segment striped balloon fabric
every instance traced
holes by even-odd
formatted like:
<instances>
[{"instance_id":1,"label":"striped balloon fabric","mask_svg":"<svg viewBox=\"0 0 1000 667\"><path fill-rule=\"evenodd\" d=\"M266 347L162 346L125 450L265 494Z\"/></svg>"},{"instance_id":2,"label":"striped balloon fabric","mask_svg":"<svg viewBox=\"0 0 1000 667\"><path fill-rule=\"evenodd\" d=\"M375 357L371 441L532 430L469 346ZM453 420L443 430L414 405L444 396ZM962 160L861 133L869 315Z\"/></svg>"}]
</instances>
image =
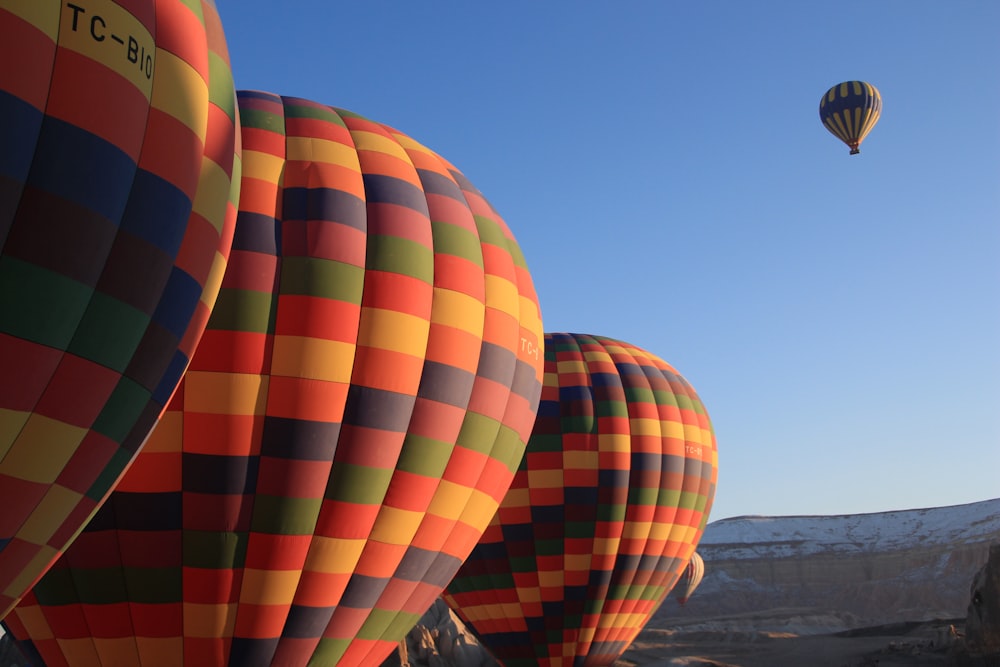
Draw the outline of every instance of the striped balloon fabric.
<instances>
[{"instance_id":1,"label":"striped balloon fabric","mask_svg":"<svg viewBox=\"0 0 1000 667\"><path fill-rule=\"evenodd\" d=\"M717 474L717 449L709 417L693 388L666 361L630 344L598 336L558 333L545 335L544 381L538 415L521 467L489 528L447 589L444 598L483 643L507 667L571 667L611 665L626 650L681 576L704 530L715 493Z\"/></svg>"},{"instance_id":2,"label":"striped balloon fabric","mask_svg":"<svg viewBox=\"0 0 1000 667\"><path fill-rule=\"evenodd\" d=\"M881 117L882 101L879 91L871 84L861 81L846 81L838 84L830 88L821 99L819 110L820 117L826 128L835 136L851 148L850 155L861 153L859 146Z\"/></svg>"},{"instance_id":3,"label":"striped balloon fabric","mask_svg":"<svg viewBox=\"0 0 1000 667\"><path fill-rule=\"evenodd\" d=\"M219 288L234 229L239 182L239 137L234 88L220 19L211 0L156 0L64 2L57 0L0 0L0 373L0 619L47 568L96 509L139 448L173 393L202 333Z\"/></svg>"},{"instance_id":4,"label":"striped balloon fabric","mask_svg":"<svg viewBox=\"0 0 1000 667\"><path fill-rule=\"evenodd\" d=\"M232 255L216 308L185 379L158 427L109 501L64 556L7 620L11 631L48 665L232 665L379 665L436 599L481 536L511 482L534 421L541 388L541 320L531 279L510 229L451 164L403 134L354 114L305 100L244 91L239 95L244 151L243 185Z\"/></svg>"},{"instance_id":5,"label":"striped balloon fabric","mask_svg":"<svg viewBox=\"0 0 1000 667\"><path fill-rule=\"evenodd\" d=\"M694 551L678 587L677 598L679 604L684 605L688 601L703 579L705 571L705 565L701 555Z\"/></svg>"}]
</instances>

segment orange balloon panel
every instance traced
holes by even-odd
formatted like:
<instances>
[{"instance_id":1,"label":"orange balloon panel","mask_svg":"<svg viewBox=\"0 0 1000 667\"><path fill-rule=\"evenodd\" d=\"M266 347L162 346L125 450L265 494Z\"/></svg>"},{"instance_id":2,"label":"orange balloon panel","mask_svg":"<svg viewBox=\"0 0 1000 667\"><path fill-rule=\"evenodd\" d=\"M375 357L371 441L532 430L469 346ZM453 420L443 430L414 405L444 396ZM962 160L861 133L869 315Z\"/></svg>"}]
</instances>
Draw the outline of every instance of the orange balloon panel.
<instances>
[{"instance_id":1,"label":"orange balloon panel","mask_svg":"<svg viewBox=\"0 0 1000 667\"><path fill-rule=\"evenodd\" d=\"M0 245L0 508L0 619L59 554L96 509L135 454L166 405L192 355L217 294L234 230L240 166L239 132L234 89L220 21L212 0L94 0L67 4L56 0L0 0Z\"/></svg>"},{"instance_id":2,"label":"orange balloon panel","mask_svg":"<svg viewBox=\"0 0 1000 667\"><path fill-rule=\"evenodd\" d=\"M240 92L244 161L241 203L229 266L211 320L183 382L150 441L101 512L7 622L48 664L101 665L379 665L435 600L488 524L514 474L535 418L541 387L542 326L531 280L509 228L459 172L435 154L391 128L328 106L259 92Z\"/></svg>"}]
</instances>

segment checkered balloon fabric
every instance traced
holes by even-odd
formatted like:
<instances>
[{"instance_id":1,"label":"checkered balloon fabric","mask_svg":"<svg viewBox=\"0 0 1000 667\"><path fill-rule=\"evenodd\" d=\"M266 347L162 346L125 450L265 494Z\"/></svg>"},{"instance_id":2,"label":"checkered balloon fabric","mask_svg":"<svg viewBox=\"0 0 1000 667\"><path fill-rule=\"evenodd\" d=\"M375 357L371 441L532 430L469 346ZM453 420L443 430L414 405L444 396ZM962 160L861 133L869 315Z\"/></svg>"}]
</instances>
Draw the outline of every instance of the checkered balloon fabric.
<instances>
[{"instance_id":1,"label":"checkered balloon fabric","mask_svg":"<svg viewBox=\"0 0 1000 667\"><path fill-rule=\"evenodd\" d=\"M575 667L611 665L625 651L679 579L690 560L708 519L717 482L717 453L714 433L705 408L692 387L675 369L655 355L624 342L592 335L557 333L545 335L544 381L538 416L523 459L512 484L489 528L446 590L445 600L506 667Z\"/></svg>"},{"instance_id":2,"label":"checkered balloon fabric","mask_svg":"<svg viewBox=\"0 0 1000 667\"><path fill-rule=\"evenodd\" d=\"M91 0L75 3L52 0L0 0L0 401L0 619L48 567L95 511L143 443L179 382L205 326L221 282L233 234L240 177L239 121L226 44L216 8L211 0Z\"/></svg>"},{"instance_id":3,"label":"checkered balloon fabric","mask_svg":"<svg viewBox=\"0 0 1000 667\"><path fill-rule=\"evenodd\" d=\"M51 665L379 665L439 595L482 534L511 481L532 428L541 389L542 332L537 299L514 236L478 191L446 160L392 128L322 104L260 92L240 92L244 163L242 189L231 259L212 318L180 388L152 437L104 508L52 571L16 609L8 625Z\"/></svg>"}]
</instances>

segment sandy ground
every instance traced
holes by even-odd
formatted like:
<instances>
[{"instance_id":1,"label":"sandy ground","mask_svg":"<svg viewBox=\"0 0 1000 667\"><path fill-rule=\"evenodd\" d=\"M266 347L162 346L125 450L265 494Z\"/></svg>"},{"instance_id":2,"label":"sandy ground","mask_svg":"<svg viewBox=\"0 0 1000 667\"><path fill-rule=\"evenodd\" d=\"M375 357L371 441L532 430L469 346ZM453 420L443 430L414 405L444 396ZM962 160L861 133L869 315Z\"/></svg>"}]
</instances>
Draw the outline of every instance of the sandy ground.
<instances>
[{"instance_id":1,"label":"sandy ground","mask_svg":"<svg viewBox=\"0 0 1000 667\"><path fill-rule=\"evenodd\" d=\"M955 665L955 659L952 650L957 637L951 631L963 632L960 621L925 621L826 633L819 628L809 634L770 630L749 630L690 628L650 629L643 632L614 667L893 667L905 665Z\"/></svg>"}]
</instances>

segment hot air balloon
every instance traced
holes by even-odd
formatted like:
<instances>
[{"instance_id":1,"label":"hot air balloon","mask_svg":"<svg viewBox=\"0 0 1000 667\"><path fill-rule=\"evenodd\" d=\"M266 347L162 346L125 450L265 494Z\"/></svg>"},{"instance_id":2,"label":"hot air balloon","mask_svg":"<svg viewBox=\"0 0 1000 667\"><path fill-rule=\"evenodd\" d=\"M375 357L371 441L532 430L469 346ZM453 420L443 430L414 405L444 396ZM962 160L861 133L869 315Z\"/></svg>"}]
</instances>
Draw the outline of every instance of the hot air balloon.
<instances>
[{"instance_id":1,"label":"hot air balloon","mask_svg":"<svg viewBox=\"0 0 1000 667\"><path fill-rule=\"evenodd\" d=\"M212 0L134 0L130 2L63 3L56 0L0 0L0 277L0 619L58 555L96 509L143 442L179 382L217 295L235 224L239 181L239 150L235 95L220 19Z\"/></svg>"},{"instance_id":2,"label":"hot air balloon","mask_svg":"<svg viewBox=\"0 0 1000 667\"><path fill-rule=\"evenodd\" d=\"M609 666L624 652L679 579L703 532L714 496L717 477L717 451L710 419L692 386L662 359L630 344L604 337L564 333L545 334L544 381L538 415L521 465L493 520L444 593L445 601L505 667Z\"/></svg>"},{"instance_id":3,"label":"hot air balloon","mask_svg":"<svg viewBox=\"0 0 1000 667\"><path fill-rule=\"evenodd\" d=\"M703 578L705 570L704 562L698 552L693 552L689 562L679 583L677 599L680 605L684 605L690 598L701 582Z\"/></svg>"},{"instance_id":4,"label":"hot air balloon","mask_svg":"<svg viewBox=\"0 0 1000 667\"><path fill-rule=\"evenodd\" d=\"M479 192L447 161L398 131L348 112L313 102L258 92L240 92L243 139L243 183L231 258L215 310L184 380L148 443L108 501L75 543L6 620L13 634L49 665L379 665L432 604L488 524L513 477L534 421L541 388L542 328L533 284L513 235Z\"/></svg>"},{"instance_id":5,"label":"hot air balloon","mask_svg":"<svg viewBox=\"0 0 1000 667\"><path fill-rule=\"evenodd\" d=\"M825 127L835 136L851 148L850 155L860 153L860 145L879 119L882 107L880 92L871 84L861 81L846 81L832 87L820 98L819 115Z\"/></svg>"}]
</instances>

